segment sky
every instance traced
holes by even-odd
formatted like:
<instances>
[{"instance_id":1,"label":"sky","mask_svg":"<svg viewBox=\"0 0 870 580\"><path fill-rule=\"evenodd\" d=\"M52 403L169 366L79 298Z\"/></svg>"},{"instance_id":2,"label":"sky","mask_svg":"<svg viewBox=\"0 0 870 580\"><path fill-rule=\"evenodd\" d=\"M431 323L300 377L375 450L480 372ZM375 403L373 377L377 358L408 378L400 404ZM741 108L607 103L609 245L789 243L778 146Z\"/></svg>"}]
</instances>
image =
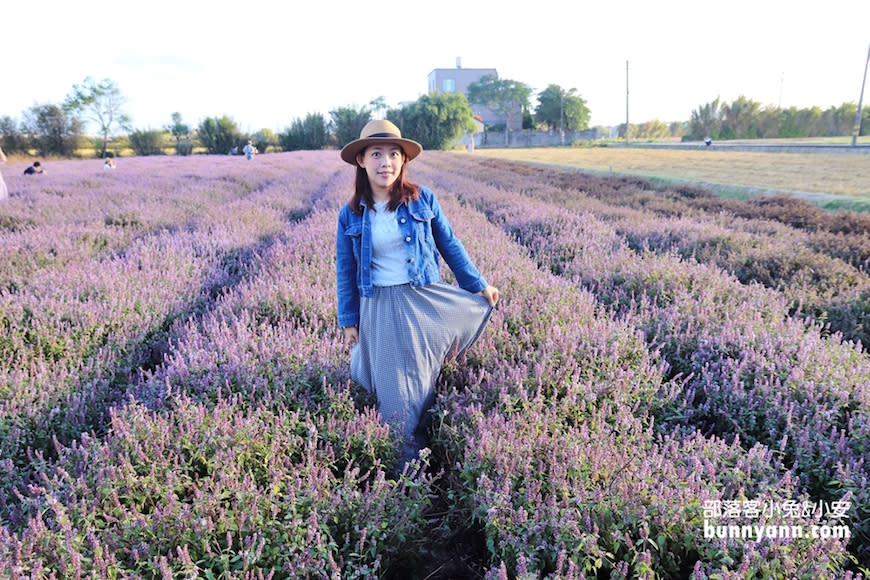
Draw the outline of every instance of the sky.
<instances>
[{"instance_id":1,"label":"sky","mask_svg":"<svg viewBox=\"0 0 870 580\"><path fill-rule=\"evenodd\" d=\"M429 73L436 68L454 68L459 58L463 68L495 68L500 78L523 82L533 88L532 106L537 105L536 95L550 84L576 89L591 111L591 126L625 123L639 123L656 119L666 122L690 120L692 111L716 98L729 103L741 95L767 106L827 108L859 100L870 40L870 0L785 1L750 0L540 0L515 4L501 0L435 0L428 2L402 2L398 0L298 0L268 1L130 0L112 3L70 0L0 0L0 113L20 120L33 104L59 103L86 77L114 80L126 99L126 110L135 129L159 128L170 123L172 112L180 112L184 121L196 126L203 118L228 115L247 133L267 128L280 132L298 118L347 106L362 107L381 96L391 108L425 95ZM864 105L870 107L870 86L864 92Z\"/></svg>"}]
</instances>

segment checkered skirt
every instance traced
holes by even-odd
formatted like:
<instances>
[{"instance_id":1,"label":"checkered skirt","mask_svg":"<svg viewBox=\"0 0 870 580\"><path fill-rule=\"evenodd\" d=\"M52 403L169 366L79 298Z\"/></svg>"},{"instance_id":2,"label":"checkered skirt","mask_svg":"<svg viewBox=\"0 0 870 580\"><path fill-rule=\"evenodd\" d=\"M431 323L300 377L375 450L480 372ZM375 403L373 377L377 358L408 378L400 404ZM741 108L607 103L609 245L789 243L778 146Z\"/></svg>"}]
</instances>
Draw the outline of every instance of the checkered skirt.
<instances>
[{"instance_id":1,"label":"checkered skirt","mask_svg":"<svg viewBox=\"0 0 870 580\"><path fill-rule=\"evenodd\" d=\"M490 318L492 308L485 298L444 282L415 287L408 284L375 288L373 297L361 297L360 308L359 343L353 347L351 358L351 378L377 396L381 417L396 426L406 439L421 441L420 425L424 414L434 401L434 386L444 360L462 354L476 342Z\"/></svg>"}]
</instances>

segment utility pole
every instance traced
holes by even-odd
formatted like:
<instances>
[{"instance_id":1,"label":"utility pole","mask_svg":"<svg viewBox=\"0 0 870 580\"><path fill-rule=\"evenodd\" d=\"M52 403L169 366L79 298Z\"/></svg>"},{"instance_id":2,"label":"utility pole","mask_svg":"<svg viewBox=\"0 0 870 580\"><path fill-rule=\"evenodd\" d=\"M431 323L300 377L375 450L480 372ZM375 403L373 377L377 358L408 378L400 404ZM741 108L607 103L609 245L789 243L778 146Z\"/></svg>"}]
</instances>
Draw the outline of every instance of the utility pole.
<instances>
[{"instance_id":1,"label":"utility pole","mask_svg":"<svg viewBox=\"0 0 870 580\"><path fill-rule=\"evenodd\" d=\"M785 73L783 73L779 75L779 102L776 106L777 110L782 108L782 85L785 81Z\"/></svg>"},{"instance_id":2,"label":"utility pole","mask_svg":"<svg viewBox=\"0 0 870 580\"><path fill-rule=\"evenodd\" d=\"M859 136L862 117L862 110L864 89L866 81L868 66L870 63L870 47L868 47L868 52L867 59L865 63L865 69L859 99L855 122L852 135L852 145L854 148L857 144L857 137Z\"/></svg>"},{"instance_id":3,"label":"utility pole","mask_svg":"<svg viewBox=\"0 0 870 580\"><path fill-rule=\"evenodd\" d=\"M563 147L565 145L564 122L564 99L565 91L560 86L560 142Z\"/></svg>"},{"instance_id":4,"label":"utility pole","mask_svg":"<svg viewBox=\"0 0 870 580\"><path fill-rule=\"evenodd\" d=\"M625 141L627 145L629 141L629 81L629 62L630 61L626 60L626 112Z\"/></svg>"}]
</instances>

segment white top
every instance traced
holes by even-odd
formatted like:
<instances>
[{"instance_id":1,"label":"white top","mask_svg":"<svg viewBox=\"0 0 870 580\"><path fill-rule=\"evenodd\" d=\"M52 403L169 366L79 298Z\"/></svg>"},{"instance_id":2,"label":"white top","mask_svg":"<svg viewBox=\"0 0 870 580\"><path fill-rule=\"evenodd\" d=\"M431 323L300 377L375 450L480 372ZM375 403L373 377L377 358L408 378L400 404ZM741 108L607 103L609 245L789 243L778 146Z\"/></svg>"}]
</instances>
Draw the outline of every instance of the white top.
<instances>
[{"instance_id":1,"label":"white top","mask_svg":"<svg viewBox=\"0 0 870 580\"><path fill-rule=\"evenodd\" d=\"M406 243L401 234L395 212L387 210L387 201L374 203L375 212L370 212L372 237L372 256L371 273L373 286L391 286L404 284L410 282L408 272Z\"/></svg>"}]
</instances>

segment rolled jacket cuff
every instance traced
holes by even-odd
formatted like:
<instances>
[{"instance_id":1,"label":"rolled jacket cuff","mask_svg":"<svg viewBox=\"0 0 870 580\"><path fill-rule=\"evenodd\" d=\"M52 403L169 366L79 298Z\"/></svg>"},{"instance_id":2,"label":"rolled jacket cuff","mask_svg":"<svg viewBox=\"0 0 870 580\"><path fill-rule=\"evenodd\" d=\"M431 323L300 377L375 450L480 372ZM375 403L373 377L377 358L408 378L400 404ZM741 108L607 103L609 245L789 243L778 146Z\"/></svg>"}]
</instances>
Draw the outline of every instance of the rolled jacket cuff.
<instances>
[{"instance_id":1,"label":"rolled jacket cuff","mask_svg":"<svg viewBox=\"0 0 870 580\"><path fill-rule=\"evenodd\" d=\"M359 322L359 317L347 316L340 316L338 319L338 323L341 329L342 328L353 326L358 326Z\"/></svg>"},{"instance_id":2,"label":"rolled jacket cuff","mask_svg":"<svg viewBox=\"0 0 870 580\"><path fill-rule=\"evenodd\" d=\"M489 286L488 282L483 277L479 277L473 284L462 288L472 293L478 293L485 289L485 288Z\"/></svg>"}]
</instances>

